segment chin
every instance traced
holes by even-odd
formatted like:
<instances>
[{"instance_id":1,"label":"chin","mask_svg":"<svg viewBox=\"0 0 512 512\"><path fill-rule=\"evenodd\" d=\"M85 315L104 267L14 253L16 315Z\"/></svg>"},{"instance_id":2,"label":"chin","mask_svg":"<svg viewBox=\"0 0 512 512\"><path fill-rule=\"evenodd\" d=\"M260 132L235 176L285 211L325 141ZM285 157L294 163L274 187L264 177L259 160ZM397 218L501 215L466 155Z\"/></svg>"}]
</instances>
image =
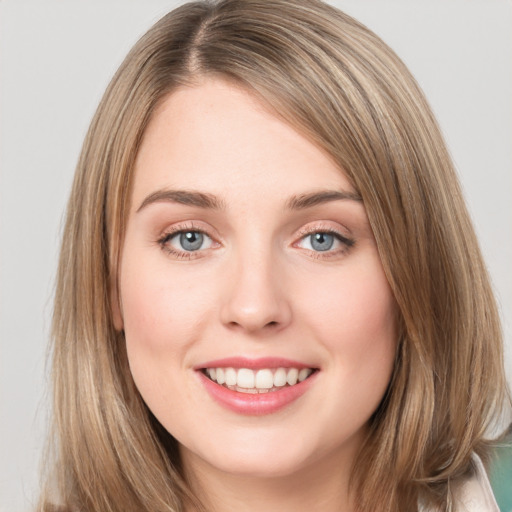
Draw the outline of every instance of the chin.
<instances>
[{"instance_id":1,"label":"chin","mask_svg":"<svg viewBox=\"0 0 512 512\"><path fill-rule=\"evenodd\" d=\"M271 479L274 478L285 478L291 476L307 466L306 460L298 455L276 454L274 452L273 456L258 454L233 454L233 456L224 457L222 460L213 460L212 458L208 461L211 466L215 466L220 471L245 478Z\"/></svg>"},{"instance_id":2,"label":"chin","mask_svg":"<svg viewBox=\"0 0 512 512\"><path fill-rule=\"evenodd\" d=\"M182 445L181 453L185 463L206 465L224 473L250 478L283 478L294 474L312 465L325 450L314 439L306 440L303 436L287 432L282 432L280 428L278 432L253 432L248 435L240 435L242 432L232 433L228 439L211 436L209 442L201 446L195 445L190 449Z\"/></svg>"}]
</instances>

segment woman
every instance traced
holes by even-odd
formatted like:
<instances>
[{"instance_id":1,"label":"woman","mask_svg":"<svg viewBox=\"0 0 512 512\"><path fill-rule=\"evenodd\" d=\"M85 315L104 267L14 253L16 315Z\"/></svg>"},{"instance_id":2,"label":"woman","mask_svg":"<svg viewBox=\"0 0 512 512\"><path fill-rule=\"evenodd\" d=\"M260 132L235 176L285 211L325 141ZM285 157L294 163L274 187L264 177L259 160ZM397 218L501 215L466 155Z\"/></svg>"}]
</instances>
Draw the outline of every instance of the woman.
<instances>
[{"instance_id":1,"label":"woman","mask_svg":"<svg viewBox=\"0 0 512 512\"><path fill-rule=\"evenodd\" d=\"M486 437L499 419L507 399L498 316L484 266L447 151L423 95L403 64L383 42L353 19L319 1L229 1L187 4L164 17L133 48L108 88L86 138L70 201L59 270L54 320L54 377L57 498L44 497L41 510L50 510L52 500L70 510L296 510L462 510L476 499L478 510L496 510L483 467L490 445Z\"/></svg>"}]
</instances>

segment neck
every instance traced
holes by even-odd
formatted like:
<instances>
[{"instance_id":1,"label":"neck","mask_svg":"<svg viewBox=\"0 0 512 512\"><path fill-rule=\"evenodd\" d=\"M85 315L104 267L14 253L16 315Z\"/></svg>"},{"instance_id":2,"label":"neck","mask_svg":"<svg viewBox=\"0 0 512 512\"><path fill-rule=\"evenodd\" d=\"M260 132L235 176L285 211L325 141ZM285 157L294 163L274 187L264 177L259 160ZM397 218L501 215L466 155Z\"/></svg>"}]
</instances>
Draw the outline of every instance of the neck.
<instances>
[{"instance_id":1,"label":"neck","mask_svg":"<svg viewBox=\"0 0 512 512\"><path fill-rule=\"evenodd\" d=\"M313 510L320 512L351 512L355 510L349 491L350 469L354 459L346 454L331 454L321 460L305 466L291 474L280 476L250 476L230 473L214 468L205 461L182 447L182 455L186 476L194 493L198 496L208 512L268 512L309 512ZM199 512L192 508L187 508L185 512Z\"/></svg>"}]
</instances>

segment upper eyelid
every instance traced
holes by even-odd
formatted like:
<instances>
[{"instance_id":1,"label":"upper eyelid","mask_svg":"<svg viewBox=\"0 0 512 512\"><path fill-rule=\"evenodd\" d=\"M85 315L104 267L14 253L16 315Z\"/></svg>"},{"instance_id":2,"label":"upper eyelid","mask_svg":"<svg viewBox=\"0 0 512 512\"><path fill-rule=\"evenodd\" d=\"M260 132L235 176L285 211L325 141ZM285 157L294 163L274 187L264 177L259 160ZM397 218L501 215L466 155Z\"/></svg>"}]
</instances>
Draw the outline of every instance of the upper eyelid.
<instances>
[{"instance_id":1,"label":"upper eyelid","mask_svg":"<svg viewBox=\"0 0 512 512\"><path fill-rule=\"evenodd\" d=\"M313 227L309 229L307 228L299 230L298 235L302 237L310 234L319 233L327 233L338 234L341 236L345 236L340 233L340 231L330 227L329 228L323 227Z\"/></svg>"},{"instance_id":2,"label":"upper eyelid","mask_svg":"<svg viewBox=\"0 0 512 512\"><path fill-rule=\"evenodd\" d=\"M309 235L316 233L327 233L335 235L343 242L350 242L351 246L354 242L353 237L348 228L341 229L328 225L326 220L307 223L300 228L292 235L293 239L292 245L296 244L299 240ZM191 231L200 233L209 237L214 241L218 243L222 243L222 238L213 227L207 224L208 227L202 227L203 221L186 220L188 221L179 222L165 228L158 237L158 242L177 234ZM345 234L343 231L347 231Z\"/></svg>"},{"instance_id":3,"label":"upper eyelid","mask_svg":"<svg viewBox=\"0 0 512 512\"><path fill-rule=\"evenodd\" d=\"M335 231L317 230L303 235L291 245L295 245L294 246L309 236L316 233L324 233L335 237L339 242L343 244L347 247L351 247L355 244L354 240L343 235Z\"/></svg>"},{"instance_id":4,"label":"upper eyelid","mask_svg":"<svg viewBox=\"0 0 512 512\"><path fill-rule=\"evenodd\" d=\"M212 231L195 223L198 221L185 221L185 223L176 223L170 226L165 227L161 232L159 239L163 238L170 235L174 235L178 233L191 232L198 232L208 236L213 239L218 237L210 232Z\"/></svg>"},{"instance_id":5,"label":"upper eyelid","mask_svg":"<svg viewBox=\"0 0 512 512\"><path fill-rule=\"evenodd\" d=\"M181 228L171 229L165 229L162 234L164 236L168 236L172 235L173 236L177 234L191 232L197 232L211 237L207 231L203 229L195 227L193 228L183 228L179 227Z\"/></svg>"},{"instance_id":6,"label":"upper eyelid","mask_svg":"<svg viewBox=\"0 0 512 512\"><path fill-rule=\"evenodd\" d=\"M175 231L164 232L158 241L162 243L166 242L177 236L177 235L189 232L196 232L208 237L209 238L213 240L213 239L208 233L201 230L194 229L190 229L186 230L179 229Z\"/></svg>"},{"instance_id":7,"label":"upper eyelid","mask_svg":"<svg viewBox=\"0 0 512 512\"><path fill-rule=\"evenodd\" d=\"M316 223L314 224L312 223L302 227L298 230L296 236L304 237L310 234L317 233L330 233L338 236L346 240L350 240L354 237L351 232L348 228L344 227L344 229L337 228L330 225L325 224L326 221L322 221L318 224Z\"/></svg>"}]
</instances>

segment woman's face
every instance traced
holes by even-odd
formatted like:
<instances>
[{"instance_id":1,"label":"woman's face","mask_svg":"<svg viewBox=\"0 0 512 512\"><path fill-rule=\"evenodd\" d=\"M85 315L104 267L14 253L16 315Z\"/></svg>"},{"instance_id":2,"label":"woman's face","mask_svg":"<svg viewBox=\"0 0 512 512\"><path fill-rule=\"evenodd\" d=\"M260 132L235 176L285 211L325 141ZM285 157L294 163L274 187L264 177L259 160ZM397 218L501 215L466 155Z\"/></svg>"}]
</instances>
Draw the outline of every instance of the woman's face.
<instances>
[{"instance_id":1,"label":"woman's face","mask_svg":"<svg viewBox=\"0 0 512 512\"><path fill-rule=\"evenodd\" d=\"M396 342L395 306L363 204L341 169L319 148L271 113L248 91L217 79L205 79L199 86L178 88L157 110L147 130L136 163L134 187L119 275L120 307L114 314L116 327L124 329L132 376L145 402L164 427L179 441L183 460L190 466L254 476L285 476L307 467L351 462L365 432L365 425L383 397L391 376Z\"/></svg>"}]
</instances>

